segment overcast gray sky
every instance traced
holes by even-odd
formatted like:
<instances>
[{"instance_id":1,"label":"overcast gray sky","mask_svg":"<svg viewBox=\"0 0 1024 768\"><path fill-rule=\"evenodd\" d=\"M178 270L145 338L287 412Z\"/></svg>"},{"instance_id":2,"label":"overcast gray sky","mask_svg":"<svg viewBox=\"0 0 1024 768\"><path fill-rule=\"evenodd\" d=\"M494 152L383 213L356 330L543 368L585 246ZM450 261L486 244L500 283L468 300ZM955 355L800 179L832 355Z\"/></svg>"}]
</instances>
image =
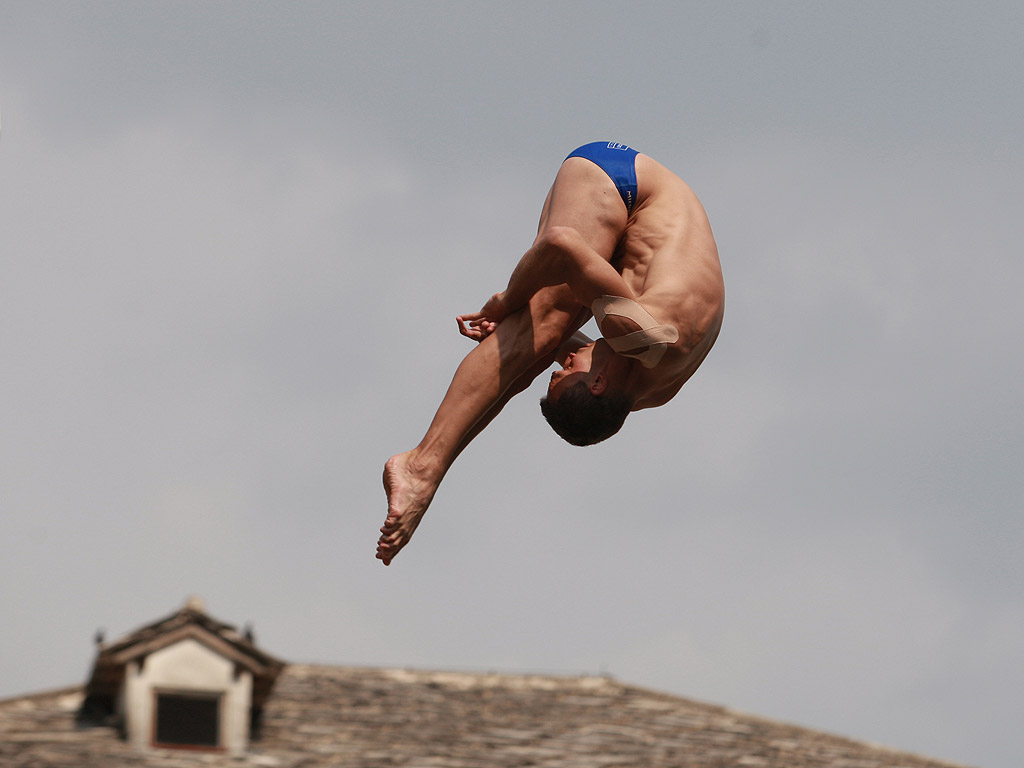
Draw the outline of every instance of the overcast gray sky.
<instances>
[{"instance_id":1,"label":"overcast gray sky","mask_svg":"<svg viewBox=\"0 0 1024 768\"><path fill-rule=\"evenodd\" d=\"M201 595L214 616L240 625L252 620L263 648L293 662L607 674L625 681L963 763L1012 768L1024 751L1019 718L1024 676L1024 585L1021 220L1024 209L1024 8L1017 3L380 2L322 3L0 2L0 581L0 697L83 682L98 626L114 638ZM386 505L379 478L384 459L417 443L467 346L452 320L498 290L532 237L544 195L562 158L577 145L600 138L628 143L678 171L702 198L716 233L727 281L726 325L707 362L670 406L634 415L616 440L584 450L561 443L540 420L537 385L516 401L456 463L412 543L387 570L373 556Z\"/></svg>"}]
</instances>

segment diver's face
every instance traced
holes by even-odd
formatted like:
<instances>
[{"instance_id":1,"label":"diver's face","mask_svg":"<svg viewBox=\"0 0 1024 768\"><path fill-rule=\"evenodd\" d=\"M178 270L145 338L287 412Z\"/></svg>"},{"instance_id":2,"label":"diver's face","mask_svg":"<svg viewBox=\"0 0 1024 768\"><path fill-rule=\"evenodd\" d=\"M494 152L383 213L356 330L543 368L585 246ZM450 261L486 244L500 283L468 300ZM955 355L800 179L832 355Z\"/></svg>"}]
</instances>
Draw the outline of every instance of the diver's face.
<instances>
[{"instance_id":1,"label":"diver's face","mask_svg":"<svg viewBox=\"0 0 1024 768\"><path fill-rule=\"evenodd\" d=\"M548 387L548 396L556 401L560 393L580 381L589 381L591 369L593 365L593 358L596 342L592 342L570 353L562 365L562 369L552 373Z\"/></svg>"}]
</instances>

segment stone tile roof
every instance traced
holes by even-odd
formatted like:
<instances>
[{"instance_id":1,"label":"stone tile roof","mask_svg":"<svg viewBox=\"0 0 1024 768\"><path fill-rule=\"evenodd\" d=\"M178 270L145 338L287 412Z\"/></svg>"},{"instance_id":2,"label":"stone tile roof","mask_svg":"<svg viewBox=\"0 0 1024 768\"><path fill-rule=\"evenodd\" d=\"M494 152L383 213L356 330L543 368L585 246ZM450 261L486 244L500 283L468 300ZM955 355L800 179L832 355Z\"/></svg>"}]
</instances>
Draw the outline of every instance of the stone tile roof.
<instances>
[{"instance_id":1,"label":"stone tile roof","mask_svg":"<svg viewBox=\"0 0 1024 768\"><path fill-rule=\"evenodd\" d=\"M289 666L283 671L265 707L262 734L244 758L174 749L137 753L112 728L76 726L81 687L0 702L0 764L6 768L191 768L195 766L279 768L512 768L725 768L950 768L951 764L730 711L724 708L630 686L608 678L478 674L317 666Z\"/></svg>"}]
</instances>

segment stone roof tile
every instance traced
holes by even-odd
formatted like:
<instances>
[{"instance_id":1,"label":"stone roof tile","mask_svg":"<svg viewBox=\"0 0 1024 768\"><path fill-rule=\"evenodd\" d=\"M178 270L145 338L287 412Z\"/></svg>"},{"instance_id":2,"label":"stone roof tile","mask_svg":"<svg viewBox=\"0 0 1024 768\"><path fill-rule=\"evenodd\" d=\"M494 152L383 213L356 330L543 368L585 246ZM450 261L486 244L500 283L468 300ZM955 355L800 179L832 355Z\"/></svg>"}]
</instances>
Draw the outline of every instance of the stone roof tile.
<instances>
[{"instance_id":1,"label":"stone roof tile","mask_svg":"<svg viewBox=\"0 0 1024 768\"><path fill-rule=\"evenodd\" d=\"M300 665L285 667L265 707L261 737L241 759L214 753L168 750L137 753L112 728L76 726L76 710L82 699L82 688L70 689L0 702L0 764L8 768L120 768L129 766L147 768L382 768L388 766L425 768L719 768L726 766L773 768L951 768L951 764L740 713L721 707L627 685L606 677L566 677L539 675L510 675Z\"/></svg>"}]
</instances>

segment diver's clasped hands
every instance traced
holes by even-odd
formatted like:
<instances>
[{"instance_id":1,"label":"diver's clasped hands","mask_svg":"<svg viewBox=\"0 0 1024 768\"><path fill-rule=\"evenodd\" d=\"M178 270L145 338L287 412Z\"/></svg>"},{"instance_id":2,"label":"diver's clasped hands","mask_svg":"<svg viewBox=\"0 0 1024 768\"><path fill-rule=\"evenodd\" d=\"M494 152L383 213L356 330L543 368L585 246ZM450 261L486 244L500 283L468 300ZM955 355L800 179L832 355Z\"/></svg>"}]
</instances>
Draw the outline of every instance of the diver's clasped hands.
<instances>
[{"instance_id":1,"label":"diver's clasped hands","mask_svg":"<svg viewBox=\"0 0 1024 768\"><path fill-rule=\"evenodd\" d=\"M493 295L478 312L463 314L456 318L461 334L477 342L481 341L494 332L498 325L509 313L504 299L505 295L503 291Z\"/></svg>"}]
</instances>

